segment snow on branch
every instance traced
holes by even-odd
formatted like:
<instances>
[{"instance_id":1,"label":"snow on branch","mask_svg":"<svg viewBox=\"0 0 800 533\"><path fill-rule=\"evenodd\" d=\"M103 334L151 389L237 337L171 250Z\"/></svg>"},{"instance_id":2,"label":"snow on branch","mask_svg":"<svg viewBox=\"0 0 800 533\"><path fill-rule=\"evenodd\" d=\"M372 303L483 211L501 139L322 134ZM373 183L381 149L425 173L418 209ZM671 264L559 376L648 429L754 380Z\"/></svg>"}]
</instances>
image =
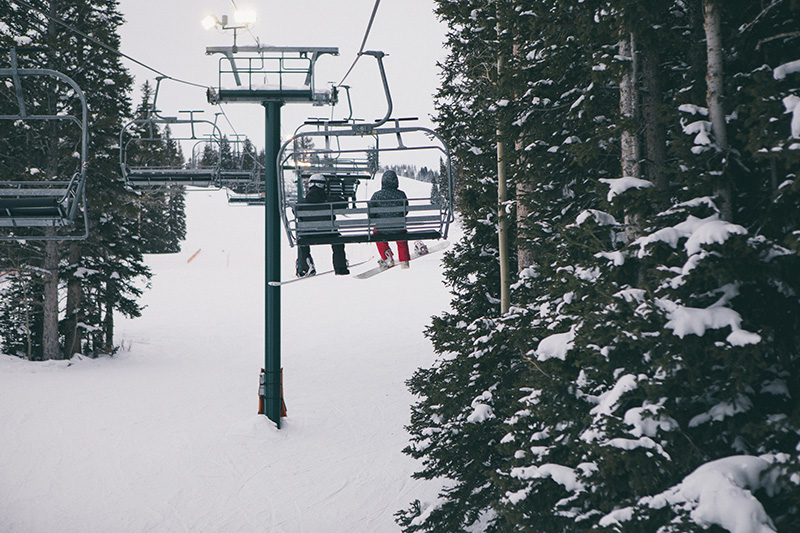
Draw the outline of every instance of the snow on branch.
<instances>
[{"instance_id":1,"label":"snow on branch","mask_svg":"<svg viewBox=\"0 0 800 533\"><path fill-rule=\"evenodd\" d=\"M666 328L672 330L675 335L681 338L691 334L699 336L703 336L708 329L721 329L729 326L732 332L727 336L726 341L733 346L743 346L749 344L755 344L761 341L761 337L757 334L741 329L742 316L734 310L716 303L706 308L695 308L683 306L666 299L660 299L656 302L659 307L667 312L668 321L665 325Z\"/></svg>"},{"instance_id":2,"label":"snow on branch","mask_svg":"<svg viewBox=\"0 0 800 533\"><path fill-rule=\"evenodd\" d=\"M632 188L640 189L654 186L651 181L628 176L628 177L609 179L604 178L599 180L602 183L609 185L610 189L607 195L607 199L610 203L614 197Z\"/></svg>"},{"instance_id":3,"label":"snow on branch","mask_svg":"<svg viewBox=\"0 0 800 533\"><path fill-rule=\"evenodd\" d=\"M702 527L706 528L716 525L734 533L768 533L777 531L771 519L753 493L760 489L769 489L768 481L761 476L770 464L764 459L753 456L740 455L728 457L709 462L699 467L679 484L656 496L643 498L639 503L654 509L660 509L666 506L688 508L690 519ZM618 521L621 517L618 513L614 518Z\"/></svg>"}]
</instances>

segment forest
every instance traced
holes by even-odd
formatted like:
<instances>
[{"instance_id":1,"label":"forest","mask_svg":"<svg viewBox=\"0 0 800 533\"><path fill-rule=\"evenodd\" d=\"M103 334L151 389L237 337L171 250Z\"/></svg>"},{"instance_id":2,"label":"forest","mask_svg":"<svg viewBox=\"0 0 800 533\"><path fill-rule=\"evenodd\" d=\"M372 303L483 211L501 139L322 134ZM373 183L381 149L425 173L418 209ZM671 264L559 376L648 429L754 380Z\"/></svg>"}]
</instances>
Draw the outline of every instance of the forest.
<instances>
[{"instance_id":1,"label":"forest","mask_svg":"<svg viewBox=\"0 0 800 533\"><path fill-rule=\"evenodd\" d=\"M493 0L433 0L435 13L448 29L434 119L452 152L457 209L465 237L445 253L443 277L452 294L451 311L432 318L426 332L439 358L407 380L414 397L405 452L419 463L415 477L445 483L434 505L416 499L395 516L405 532L505 531L800 531L800 182L800 3L796 0ZM0 67L46 68L64 72L86 90L91 136L88 161L79 161L74 126L0 120L0 182L73 174L84 163L94 185L87 190L89 238L82 240L0 240L0 347L3 353L33 360L68 359L76 352L92 356L114 352L114 315L139 316L138 298L150 275L142 254L176 252L185 233L182 187L134 191L120 179L118 131L127 123L150 113L150 86L136 105L129 99L133 83L118 54L120 18L117 0L28 0L35 10L0 2ZM29 88L24 101L51 115L75 111L74 94L61 98L49 86ZM174 164L187 158L165 127L163 148L131 154L134 159ZM7 82L0 89L0 115L15 115L20 99ZM426 168L423 179L438 187L435 172ZM35 235L54 238L53 229L43 228ZM68 20L82 35L53 21Z\"/></svg>"},{"instance_id":2,"label":"forest","mask_svg":"<svg viewBox=\"0 0 800 533\"><path fill-rule=\"evenodd\" d=\"M436 13L449 29L436 119L455 156L457 204L466 236L445 259L445 276L453 296L453 311L434 318L427 332L440 357L433 367L420 369L407 383L415 395L407 454L419 460L418 478L443 481L445 487L434 506L417 501L396 515L404 531L794 531L800 529L800 333L800 229L798 225L800 149L800 3L789 0L670 0L665 2L568 0L436 1Z\"/></svg>"}]
</instances>

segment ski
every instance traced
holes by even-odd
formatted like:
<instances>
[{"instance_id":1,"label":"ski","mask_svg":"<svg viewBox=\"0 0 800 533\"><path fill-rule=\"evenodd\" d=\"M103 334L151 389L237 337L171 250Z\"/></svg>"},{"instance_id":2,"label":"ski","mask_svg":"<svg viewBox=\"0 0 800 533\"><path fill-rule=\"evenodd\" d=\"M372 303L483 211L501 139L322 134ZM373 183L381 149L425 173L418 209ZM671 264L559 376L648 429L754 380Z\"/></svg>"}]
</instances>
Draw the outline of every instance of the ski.
<instances>
[{"instance_id":1,"label":"ski","mask_svg":"<svg viewBox=\"0 0 800 533\"><path fill-rule=\"evenodd\" d=\"M316 278L324 275L333 273L336 270L332 269L318 272L314 275L310 276L300 277L282 281L271 281L267 283L271 286L281 286L304 280ZM350 268L362 265L372 260L374 256L372 256L364 260L354 263L348 265L348 268Z\"/></svg>"},{"instance_id":2,"label":"ski","mask_svg":"<svg viewBox=\"0 0 800 533\"><path fill-rule=\"evenodd\" d=\"M415 250L410 256L410 260L414 260L444 249L450 245L449 241L442 241L427 247L427 252L421 253ZM367 279L379 274L387 270L397 267L400 262L395 262L390 266L386 267L380 266L362 272L353 276L358 279Z\"/></svg>"}]
</instances>

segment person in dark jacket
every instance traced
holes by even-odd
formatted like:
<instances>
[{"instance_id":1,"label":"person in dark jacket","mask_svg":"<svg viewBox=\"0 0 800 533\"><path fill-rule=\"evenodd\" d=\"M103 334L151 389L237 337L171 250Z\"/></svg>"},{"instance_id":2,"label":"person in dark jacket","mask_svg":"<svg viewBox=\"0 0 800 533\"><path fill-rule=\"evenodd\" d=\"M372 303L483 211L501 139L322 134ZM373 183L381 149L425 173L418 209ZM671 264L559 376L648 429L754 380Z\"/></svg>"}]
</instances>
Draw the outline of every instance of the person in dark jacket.
<instances>
[{"instance_id":1,"label":"person in dark jacket","mask_svg":"<svg viewBox=\"0 0 800 533\"><path fill-rule=\"evenodd\" d=\"M304 198L297 202L297 218L304 221L330 221L330 217L326 215L309 215L303 216L303 205L327 203L344 202L343 198L336 196L329 196L326 191L327 187L327 178L321 174L314 174L309 179L308 190ZM298 256L296 268L298 277L304 277L316 274L313 258L310 253L310 245L298 245ZM348 275L349 273L344 244L332 244L334 270L336 275Z\"/></svg>"},{"instance_id":2,"label":"person in dark jacket","mask_svg":"<svg viewBox=\"0 0 800 533\"><path fill-rule=\"evenodd\" d=\"M374 193L369 201L370 217L374 223L374 234L379 235L394 235L407 232L405 219L407 212L408 202L406 194L399 187L399 181L395 171L389 170L383 173L381 184L382 188ZM387 267L394 263L394 256L388 242L376 242L380 256L379 265ZM410 257L408 244L407 240L397 240L398 259L402 268L408 268Z\"/></svg>"}]
</instances>

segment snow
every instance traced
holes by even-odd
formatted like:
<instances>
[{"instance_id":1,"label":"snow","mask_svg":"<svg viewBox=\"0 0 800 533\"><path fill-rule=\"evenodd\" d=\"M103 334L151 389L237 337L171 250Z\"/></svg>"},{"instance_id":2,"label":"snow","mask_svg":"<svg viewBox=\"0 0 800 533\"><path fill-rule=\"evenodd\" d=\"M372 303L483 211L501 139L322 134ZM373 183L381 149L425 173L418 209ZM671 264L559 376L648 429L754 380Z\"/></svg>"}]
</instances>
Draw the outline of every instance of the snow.
<instances>
[{"instance_id":1,"label":"snow","mask_svg":"<svg viewBox=\"0 0 800 533\"><path fill-rule=\"evenodd\" d=\"M590 413L594 415L611 415L616 409L622 396L626 393L636 389L638 380L636 376L631 374L625 374L619 378L613 387L608 391L600 395L598 399L598 403L595 407L591 409Z\"/></svg>"},{"instance_id":2,"label":"snow","mask_svg":"<svg viewBox=\"0 0 800 533\"><path fill-rule=\"evenodd\" d=\"M686 220L674 226L663 228L651 234L636 240L633 244L638 244L640 248L637 255L641 258L647 255L646 246L655 242L665 242L673 248L677 247L679 241L683 238L687 239L684 246L687 253L691 255L699 253L702 245L715 244L722 244L733 234L747 234L746 229L741 226L720 220L717 214L702 219L689 214Z\"/></svg>"},{"instance_id":3,"label":"snow","mask_svg":"<svg viewBox=\"0 0 800 533\"><path fill-rule=\"evenodd\" d=\"M561 485L569 492L577 492L585 490L584 484L578 478L578 473L573 469L563 465L549 463L538 466L533 465L524 467L518 467L511 469L511 476L522 480L531 479L551 478L557 483Z\"/></svg>"},{"instance_id":4,"label":"snow","mask_svg":"<svg viewBox=\"0 0 800 533\"><path fill-rule=\"evenodd\" d=\"M773 76L775 80L783 80L789 74L800 72L800 60L796 60L781 65L775 68L773 72Z\"/></svg>"},{"instance_id":5,"label":"snow","mask_svg":"<svg viewBox=\"0 0 800 533\"><path fill-rule=\"evenodd\" d=\"M599 182L609 185L610 189L607 195L607 199L610 203L614 197L632 188L640 189L650 187L654 184L650 181L638 178L628 176L626 177L611 179L600 179Z\"/></svg>"},{"instance_id":6,"label":"snow","mask_svg":"<svg viewBox=\"0 0 800 533\"><path fill-rule=\"evenodd\" d=\"M574 343L575 335L574 328L566 332L550 335L540 341L535 351L535 355L541 362L551 358L557 358L565 361L567 353L572 347Z\"/></svg>"},{"instance_id":7,"label":"snow","mask_svg":"<svg viewBox=\"0 0 800 533\"><path fill-rule=\"evenodd\" d=\"M688 427L692 428L711 421L721 421L728 417L744 412L749 411L753 405L751 400L740 393L732 402L722 402L714 406L707 412L694 417L688 422Z\"/></svg>"},{"instance_id":8,"label":"snow","mask_svg":"<svg viewBox=\"0 0 800 533\"><path fill-rule=\"evenodd\" d=\"M716 243L721 244L727 241L730 236L734 234L744 235L748 233L744 227L721 220L709 220L695 229L685 244L685 249L689 255L693 255L701 251L701 246Z\"/></svg>"},{"instance_id":9,"label":"snow","mask_svg":"<svg viewBox=\"0 0 800 533\"><path fill-rule=\"evenodd\" d=\"M683 128L683 132L688 135L694 135L694 143L696 146L692 148L692 153L701 153L703 149L699 147L708 146L711 144L710 136L712 128L710 121L699 120L691 123L684 124Z\"/></svg>"},{"instance_id":10,"label":"snow","mask_svg":"<svg viewBox=\"0 0 800 533\"><path fill-rule=\"evenodd\" d=\"M229 207L223 191L198 191L187 196L188 235L181 254L146 257L155 275L143 298L144 316L133 321L119 318L116 341L124 347L113 357L35 363L0 354L0 502L0 532L104 533L111 531L176 531L367 532L399 530L392 515L417 497L430 506L441 486L410 477L421 466L401 451L409 442L403 425L408 424L413 400L404 383L417 368L433 364L433 348L422 333L431 317L448 309L450 296L442 281L441 252L415 260L409 270L394 269L367 281L329 275L282 287L282 357L287 415L279 431L266 417L256 414L259 371L264 365L264 210L257 207ZM354 261L376 255L374 244L347 245L348 257ZM400 179L409 196L428 196L431 185ZM295 249L282 249L283 277L292 277ZM311 249L319 268L330 264L330 246ZM378 185L370 183L362 192L368 196Z\"/></svg>"},{"instance_id":11,"label":"snow","mask_svg":"<svg viewBox=\"0 0 800 533\"><path fill-rule=\"evenodd\" d=\"M492 394L490 391L486 391L474 399L471 404L473 411L467 418L467 422L472 423L479 423L495 417L492 408L486 403L492 401Z\"/></svg>"},{"instance_id":12,"label":"snow","mask_svg":"<svg viewBox=\"0 0 800 533\"><path fill-rule=\"evenodd\" d=\"M742 316L734 310L723 306L724 301L720 301L706 308L695 308L684 306L665 299L659 299L656 304L668 313L668 321L665 325L666 328L672 330L675 335L682 338L690 334L702 336L710 329L719 329L729 327L732 331L726 338L727 342L734 346L743 346L749 344L755 344L761 341L760 335L741 329Z\"/></svg>"},{"instance_id":13,"label":"snow","mask_svg":"<svg viewBox=\"0 0 800 533\"><path fill-rule=\"evenodd\" d=\"M793 95L789 95L782 100L787 113L792 113L792 118L790 127L791 129L791 136L794 138L800 138L800 97Z\"/></svg>"},{"instance_id":14,"label":"snow","mask_svg":"<svg viewBox=\"0 0 800 533\"><path fill-rule=\"evenodd\" d=\"M765 459L752 456L732 456L707 463L698 468L675 487L657 496L645 499L641 502L653 508L660 508L666 505L684 505L691 510L690 516L694 522L705 528L716 525L721 527L732 533L760 533L775 532L776 528L760 503L751 493L765 486L760 474L770 465Z\"/></svg>"},{"instance_id":15,"label":"snow","mask_svg":"<svg viewBox=\"0 0 800 533\"><path fill-rule=\"evenodd\" d=\"M602 211L592 209L588 209L581 212L576 218L575 224L579 226L583 224L588 218L593 218L596 223L601 226L613 225L617 225L618 223L615 218L611 215Z\"/></svg>"}]
</instances>

